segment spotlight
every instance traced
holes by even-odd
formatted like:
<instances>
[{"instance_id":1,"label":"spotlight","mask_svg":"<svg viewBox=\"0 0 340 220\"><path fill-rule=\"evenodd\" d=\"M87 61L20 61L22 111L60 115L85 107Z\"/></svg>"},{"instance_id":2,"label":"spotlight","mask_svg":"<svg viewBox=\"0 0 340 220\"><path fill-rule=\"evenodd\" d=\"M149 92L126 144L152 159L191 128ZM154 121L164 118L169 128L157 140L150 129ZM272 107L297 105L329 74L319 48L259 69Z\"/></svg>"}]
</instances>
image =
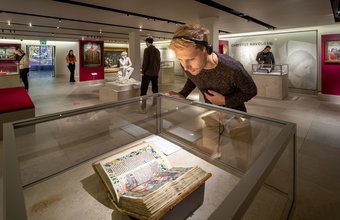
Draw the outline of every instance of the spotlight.
<instances>
[{"instance_id":1,"label":"spotlight","mask_svg":"<svg viewBox=\"0 0 340 220\"><path fill-rule=\"evenodd\" d=\"M63 22L61 21L63 20L59 19L59 23Z\"/></svg>"},{"instance_id":2,"label":"spotlight","mask_svg":"<svg viewBox=\"0 0 340 220\"><path fill-rule=\"evenodd\" d=\"M30 27L32 27L32 23L30 21L29 26Z\"/></svg>"},{"instance_id":3,"label":"spotlight","mask_svg":"<svg viewBox=\"0 0 340 220\"><path fill-rule=\"evenodd\" d=\"M10 27L11 23L10 20L9 19L7 23Z\"/></svg>"}]
</instances>

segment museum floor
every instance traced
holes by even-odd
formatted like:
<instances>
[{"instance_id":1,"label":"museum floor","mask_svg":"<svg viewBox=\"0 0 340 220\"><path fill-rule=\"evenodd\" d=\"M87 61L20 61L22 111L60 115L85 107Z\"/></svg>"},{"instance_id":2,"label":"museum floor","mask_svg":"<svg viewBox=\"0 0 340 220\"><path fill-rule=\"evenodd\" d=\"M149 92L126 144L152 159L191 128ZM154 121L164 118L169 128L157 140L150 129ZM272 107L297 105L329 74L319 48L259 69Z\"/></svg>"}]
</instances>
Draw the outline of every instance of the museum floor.
<instances>
[{"instance_id":1,"label":"museum floor","mask_svg":"<svg viewBox=\"0 0 340 220\"><path fill-rule=\"evenodd\" d=\"M340 219L340 174L339 170L340 164L340 113L340 105L328 102L318 100L317 96L294 93L289 93L289 97L284 100L272 100L259 98L255 98L247 103L248 112L257 115L279 119L297 123L297 146L298 150L297 165L297 204L294 216L294 220L331 219ZM37 116L62 111L99 104L99 88L103 83L99 81L85 82L70 84L67 79L57 78L36 78L30 80L30 95L35 105ZM170 90L179 90L184 82L184 78L176 76L175 83L160 85L160 91L163 92ZM196 100L197 92L189 97Z\"/></svg>"}]
</instances>

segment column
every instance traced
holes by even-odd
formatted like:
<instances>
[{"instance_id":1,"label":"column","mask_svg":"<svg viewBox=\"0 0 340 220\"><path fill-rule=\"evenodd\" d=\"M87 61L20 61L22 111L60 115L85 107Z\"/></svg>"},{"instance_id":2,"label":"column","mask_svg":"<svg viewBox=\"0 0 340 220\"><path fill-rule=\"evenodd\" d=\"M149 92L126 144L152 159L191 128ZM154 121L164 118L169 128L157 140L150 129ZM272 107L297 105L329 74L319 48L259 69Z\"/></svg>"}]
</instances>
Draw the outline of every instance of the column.
<instances>
[{"instance_id":1,"label":"column","mask_svg":"<svg viewBox=\"0 0 340 220\"><path fill-rule=\"evenodd\" d=\"M134 69L133 74L132 72L131 78L133 78L136 80L141 81L140 71L141 67L141 63L140 46L140 36L138 32L133 32L129 33L129 48L128 55L130 58L133 65L132 66Z\"/></svg>"},{"instance_id":2,"label":"column","mask_svg":"<svg viewBox=\"0 0 340 220\"><path fill-rule=\"evenodd\" d=\"M218 52L219 34L219 30L217 26L217 17L210 17L206 18L200 18L200 24L204 27L208 29L209 29L210 33L210 42L213 47L213 50L217 52Z\"/></svg>"},{"instance_id":3,"label":"column","mask_svg":"<svg viewBox=\"0 0 340 220\"><path fill-rule=\"evenodd\" d=\"M218 34L219 34L217 24L217 17L209 17L207 18L200 18L200 23L203 27L207 28L210 32L210 37L209 35L210 42L213 47L213 51L219 52L218 51L218 45L219 41ZM199 101L204 102L204 99L203 94L199 93Z\"/></svg>"}]
</instances>

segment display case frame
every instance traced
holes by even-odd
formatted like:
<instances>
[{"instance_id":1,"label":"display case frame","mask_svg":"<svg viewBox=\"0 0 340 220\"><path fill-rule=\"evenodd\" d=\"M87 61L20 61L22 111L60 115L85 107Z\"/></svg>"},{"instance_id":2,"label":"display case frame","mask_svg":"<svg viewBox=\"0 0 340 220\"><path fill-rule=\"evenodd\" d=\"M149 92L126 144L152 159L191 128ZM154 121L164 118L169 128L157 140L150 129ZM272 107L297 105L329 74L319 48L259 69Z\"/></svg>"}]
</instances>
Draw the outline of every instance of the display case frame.
<instances>
[{"instance_id":1,"label":"display case frame","mask_svg":"<svg viewBox=\"0 0 340 220\"><path fill-rule=\"evenodd\" d=\"M289 70L289 68L288 64L275 65L267 64L252 64L252 73L255 74L261 74L276 75L280 75L280 76L288 74Z\"/></svg>"},{"instance_id":2,"label":"display case frame","mask_svg":"<svg viewBox=\"0 0 340 220\"><path fill-rule=\"evenodd\" d=\"M270 183L270 177L274 169L280 162L283 155L287 153L287 178L288 184L286 189L287 193L287 199L279 219L286 219L292 215L295 206L296 168L296 124L292 123L258 116L238 111L194 101L164 96L159 94L151 96L138 97L127 100L99 105L47 115L25 120L4 124L4 138L2 158L3 189L4 195L2 199L5 219L27 219L23 186L27 188L63 174L65 170L52 173L25 186L20 175L20 168L18 158L18 152L20 145L20 135L31 135L21 130L33 126L38 127L42 124L51 122L64 123L74 116L77 124L82 114L92 114L100 111L123 110L131 119L132 115L127 113L129 105L136 107L143 101L157 103L148 108L148 115L144 112L136 115L139 121L151 127L147 132L161 137L181 147L186 151L206 162L240 178L237 183L219 205L212 212L208 219L242 219L262 187L275 188ZM218 114L230 115L234 118L242 118L249 121L254 125L267 128L260 132L262 135L269 136L263 131L274 131L275 135L262 143L255 141L251 146L263 145L255 158L251 158L247 167L243 170L238 167L228 163L228 159L216 159L196 146L205 146L207 145L184 138L172 131L174 127L169 127L169 122L177 127L182 124L184 128L192 129L192 125L185 122L180 118L194 117L197 113L201 119L201 113L207 113L211 111ZM66 168L71 171L92 159L101 156L92 154L88 157ZM235 140L238 136L228 135L223 137L227 142ZM115 126L121 127L120 121L115 121ZM59 130L52 130L56 133L65 134ZM257 134L257 140L263 139L261 135ZM81 137L70 136L75 141ZM241 134L247 134L249 130L244 130ZM129 122L123 126L130 126ZM36 133L41 129L35 129ZM207 133L212 131L208 128ZM117 138L113 141L119 142ZM211 136L207 136L209 141ZM36 142L43 145L44 143Z\"/></svg>"}]
</instances>

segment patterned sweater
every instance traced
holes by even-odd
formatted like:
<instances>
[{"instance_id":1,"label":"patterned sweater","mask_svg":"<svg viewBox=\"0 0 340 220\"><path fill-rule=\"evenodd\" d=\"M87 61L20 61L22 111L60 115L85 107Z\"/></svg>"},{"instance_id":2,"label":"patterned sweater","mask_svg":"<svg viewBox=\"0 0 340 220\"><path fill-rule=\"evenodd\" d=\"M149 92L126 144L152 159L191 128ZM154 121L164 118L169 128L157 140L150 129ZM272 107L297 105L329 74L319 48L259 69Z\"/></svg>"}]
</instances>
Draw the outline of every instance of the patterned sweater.
<instances>
[{"instance_id":1,"label":"patterned sweater","mask_svg":"<svg viewBox=\"0 0 340 220\"><path fill-rule=\"evenodd\" d=\"M217 54L218 58L218 65L213 69L205 70L204 68L198 75L193 75L186 71L187 78L188 76L186 83L183 88L179 93L185 97L187 97L193 90L197 86L199 90L203 93L208 90L212 90L221 94L225 96L225 107L231 108L243 111L247 111L246 110L244 103L249 100L257 94L257 89L255 84L252 78L244 68L242 64L236 60L227 55ZM208 99L204 95L205 102L210 103Z\"/></svg>"}]
</instances>

